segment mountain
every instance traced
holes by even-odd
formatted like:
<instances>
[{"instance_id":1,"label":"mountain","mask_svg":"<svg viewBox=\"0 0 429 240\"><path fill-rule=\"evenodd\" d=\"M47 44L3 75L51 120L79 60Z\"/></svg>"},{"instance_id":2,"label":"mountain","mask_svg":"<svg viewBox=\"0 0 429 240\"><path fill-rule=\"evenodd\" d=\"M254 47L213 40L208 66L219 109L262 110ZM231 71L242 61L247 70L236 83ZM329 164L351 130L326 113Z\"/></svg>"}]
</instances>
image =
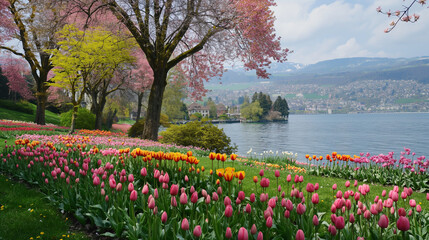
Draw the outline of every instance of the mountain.
<instances>
[{"instance_id":1,"label":"mountain","mask_svg":"<svg viewBox=\"0 0 429 240\"><path fill-rule=\"evenodd\" d=\"M268 81L279 83L308 84L308 83L319 84L344 84L355 81L364 80L414 80L424 83L429 83L429 57L401 58L368 58L361 57L357 58L344 58L328 60L308 65L288 62L282 63L273 63L271 67L268 71L272 74ZM255 82L265 81L256 77L254 72L247 72L240 68L232 68L225 73L221 80L225 83L232 83Z\"/></svg>"}]
</instances>

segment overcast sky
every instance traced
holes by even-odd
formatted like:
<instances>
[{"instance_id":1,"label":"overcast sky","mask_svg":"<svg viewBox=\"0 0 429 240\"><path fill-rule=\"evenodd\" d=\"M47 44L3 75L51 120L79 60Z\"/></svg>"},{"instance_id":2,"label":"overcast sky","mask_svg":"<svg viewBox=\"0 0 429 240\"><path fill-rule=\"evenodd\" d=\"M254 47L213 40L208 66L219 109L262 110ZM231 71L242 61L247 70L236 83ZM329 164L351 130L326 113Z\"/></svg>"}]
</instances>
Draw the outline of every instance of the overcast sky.
<instances>
[{"instance_id":1,"label":"overcast sky","mask_svg":"<svg viewBox=\"0 0 429 240\"><path fill-rule=\"evenodd\" d=\"M391 33L383 33L393 19L376 12L376 7L381 6L383 10L403 10L402 4L410 2L410 0L365 0L277 0L277 5L274 9L276 17L276 31L281 38L282 46L294 51L288 58L288 61L293 62L309 64L328 59L350 57L406 57L429 56L429 11L428 6L415 5L411 11L420 14L419 22L413 23L407 23L401 22Z\"/></svg>"}]
</instances>

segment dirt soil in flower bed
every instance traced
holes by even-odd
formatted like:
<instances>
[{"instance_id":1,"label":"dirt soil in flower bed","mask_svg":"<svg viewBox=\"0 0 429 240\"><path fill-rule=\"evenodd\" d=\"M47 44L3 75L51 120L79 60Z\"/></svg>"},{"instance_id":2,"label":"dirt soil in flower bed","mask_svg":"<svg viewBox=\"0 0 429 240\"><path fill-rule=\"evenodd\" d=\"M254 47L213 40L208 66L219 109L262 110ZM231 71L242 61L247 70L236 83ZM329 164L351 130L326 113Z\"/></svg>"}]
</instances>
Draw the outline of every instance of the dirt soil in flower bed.
<instances>
[{"instance_id":1,"label":"dirt soil in flower bed","mask_svg":"<svg viewBox=\"0 0 429 240\"><path fill-rule=\"evenodd\" d=\"M127 133L129 128L131 128L131 125L129 124L113 124L112 127L112 129L116 130L120 130L125 133Z\"/></svg>"}]
</instances>

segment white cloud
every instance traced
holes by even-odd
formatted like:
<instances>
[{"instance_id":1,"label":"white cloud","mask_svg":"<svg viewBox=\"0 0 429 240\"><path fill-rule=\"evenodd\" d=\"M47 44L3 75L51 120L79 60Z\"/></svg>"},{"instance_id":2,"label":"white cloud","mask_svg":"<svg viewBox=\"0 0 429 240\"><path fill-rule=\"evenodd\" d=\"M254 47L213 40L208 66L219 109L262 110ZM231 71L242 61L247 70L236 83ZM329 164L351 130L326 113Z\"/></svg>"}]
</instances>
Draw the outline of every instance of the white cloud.
<instances>
[{"instance_id":1,"label":"white cloud","mask_svg":"<svg viewBox=\"0 0 429 240\"><path fill-rule=\"evenodd\" d=\"M289 57L290 62L313 63L318 61L341 57L407 57L429 55L429 48L425 47L429 39L429 33L425 28L429 23L429 8L418 6L413 8L421 17L417 23L400 23L390 34L385 34L384 30L393 19L380 14L375 11L376 7L381 6L384 10L402 8L403 1L380 0L374 1L368 0L354 1L328 0L317 1L313 0L277 0L278 5L274 10L277 18L276 27L277 32L282 38L282 45L294 51Z\"/></svg>"}]
</instances>

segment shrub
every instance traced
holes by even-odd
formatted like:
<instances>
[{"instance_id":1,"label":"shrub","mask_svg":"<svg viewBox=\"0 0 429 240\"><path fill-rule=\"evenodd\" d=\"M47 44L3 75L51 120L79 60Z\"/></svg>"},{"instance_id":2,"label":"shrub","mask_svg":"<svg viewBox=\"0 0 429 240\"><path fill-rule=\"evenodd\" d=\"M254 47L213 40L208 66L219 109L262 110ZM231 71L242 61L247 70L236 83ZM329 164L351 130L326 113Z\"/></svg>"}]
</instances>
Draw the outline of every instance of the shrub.
<instances>
[{"instance_id":1,"label":"shrub","mask_svg":"<svg viewBox=\"0 0 429 240\"><path fill-rule=\"evenodd\" d=\"M128 131L128 136L131 137L140 137L142 134L144 126L144 119L140 119L138 122L134 123ZM168 117L166 114L161 113L160 120L160 124L165 127L169 127L170 125Z\"/></svg>"},{"instance_id":2,"label":"shrub","mask_svg":"<svg viewBox=\"0 0 429 240\"><path fill-rule=\"evenodd\" d=\"M75 128L78 129L94 129L95 123L95 115L85 108L79 108L78 111L76 120L76 124ZM60 117L60 121L62 126L66 126L69 127L71 126L72 112L74 110L68 110L70 111L61 114Z\"/></svg>"},{"instance_id":3,"label":"shrub","mask_svg":"<svg viewBox=\"0 0 429 240\"><path fill-rule=\"evenodd\" d=\"M235 144L232 146L230 145L231 141L229 137L224 133L223 129L220 129L211 123L195 121L182 125L173 125L165 131L164 131L159 134L163 137L159 140L163 143L173 143L178 145L200 147L214 152L231 154L238 148Z\"/></svg>"},{"instance_id":4,"label":"shrub","mask_svg":"<svg viewBox=\"0 0 429 240\"><path fill-rule=\"evenodd\" d=\"M17 102L9 100L0 100L0 107L6 108L7 109L16 111L29 114L33 114L34 112L34 110L32 106L29 102L25 101L17 101Z\"/></svg>"}]
</instances>

